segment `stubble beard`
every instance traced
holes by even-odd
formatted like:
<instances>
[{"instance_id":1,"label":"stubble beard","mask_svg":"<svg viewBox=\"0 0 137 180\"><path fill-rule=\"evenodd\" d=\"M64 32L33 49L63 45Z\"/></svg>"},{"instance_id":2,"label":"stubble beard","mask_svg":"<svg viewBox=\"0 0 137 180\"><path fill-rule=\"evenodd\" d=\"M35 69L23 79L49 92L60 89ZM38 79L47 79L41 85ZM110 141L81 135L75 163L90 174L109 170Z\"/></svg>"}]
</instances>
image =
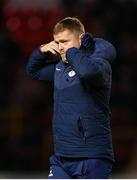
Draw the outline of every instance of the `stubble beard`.
<instances>
[{"instance_id":1,"label":"stubble beard","mask_svg":"<svg viewBox=\"0 0 137 180\"><path fill-rule=\"evenodd\" d=\"M66 58L66 54L64 53L65 54L61 54L62 62L66 64L67 63L68 63L67 59Z\"/></svg>"}]
</instances>

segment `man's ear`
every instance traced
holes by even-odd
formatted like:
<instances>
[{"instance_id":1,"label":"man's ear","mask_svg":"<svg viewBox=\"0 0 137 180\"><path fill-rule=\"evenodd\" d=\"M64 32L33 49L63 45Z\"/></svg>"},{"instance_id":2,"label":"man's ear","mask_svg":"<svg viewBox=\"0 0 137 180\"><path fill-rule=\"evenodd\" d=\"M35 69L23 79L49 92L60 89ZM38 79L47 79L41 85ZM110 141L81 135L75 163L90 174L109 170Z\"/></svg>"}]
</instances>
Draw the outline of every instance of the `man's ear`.
<instances>
[{"instance_id":1,"label":"man's ear","mask_svg":"<svg viewBox=\"0 0 137 180\"><path fill-rule=\"evenodd\" d=\"M79 35L79 42L81 46L81 41L84 36L85 33L83 33Z\"/></svg>"}]
</instances>

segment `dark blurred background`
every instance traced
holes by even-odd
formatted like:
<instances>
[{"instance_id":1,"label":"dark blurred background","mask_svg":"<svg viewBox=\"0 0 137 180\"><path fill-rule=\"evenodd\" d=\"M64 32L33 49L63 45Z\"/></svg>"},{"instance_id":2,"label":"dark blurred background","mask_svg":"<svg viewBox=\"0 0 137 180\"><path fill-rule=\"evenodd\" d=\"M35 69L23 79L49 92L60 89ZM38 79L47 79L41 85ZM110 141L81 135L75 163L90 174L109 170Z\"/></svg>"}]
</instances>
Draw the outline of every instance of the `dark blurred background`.
<instances>
[{"instance_id":1,"label":"dark blurred background","mask_svg":"<svg viewBox=\"0 0 137 180\"><path fill-rule=\"evenodd\" d=\"M84 24L87 31L91 33L95 36L104 38L110 41L117 48L117 58L113 64L113 80L111 101L112 119L111 123L115 156L116 161L113 169L112 178L137 178L137 113L136 109L137 99L137 22L137 0L46 0L0 0L0 85L1 83L0 92L0 178L47 178L49 165L48 158L53 153L51 124L52 116L52 87L48 84L33 80L26 75L26 64L31 53L34 49L43 43L46 43L52 40L52 29L55 23L66 16L78 16Z\"/></svg>"}]
</instances>

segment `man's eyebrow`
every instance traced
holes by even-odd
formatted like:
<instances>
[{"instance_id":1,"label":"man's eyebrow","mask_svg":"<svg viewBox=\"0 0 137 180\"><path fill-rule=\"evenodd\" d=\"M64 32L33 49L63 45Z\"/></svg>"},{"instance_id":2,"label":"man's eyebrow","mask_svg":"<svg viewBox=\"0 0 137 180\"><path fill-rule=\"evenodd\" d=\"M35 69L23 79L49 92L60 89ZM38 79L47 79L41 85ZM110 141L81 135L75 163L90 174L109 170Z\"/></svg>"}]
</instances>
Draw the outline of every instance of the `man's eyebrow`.
<instances>
[{"instance_id":1,"label":"man's eyebrow","mask_svg":"<svg viewBox=\"0 0 137 180\"><path fill-rule=\"evenodd\" d=\"M58 42L64 43L62 42L67 42L69 40L62 40L64 39L57 41L53 41L58 44L60 43Z\"/></svg>"},{"instance_id":2,"label":"man's eyebrow","mask_svg":"<svg viewBox=\"0 0 137 180\"><path fill-rule=\"evenodd\" d=\"M69 40L60 40L60 42L67 42Z\"/></svg>"},{"instance_id":3,"label":"man's eyebrow","mask_svg":"<svg viewBox=\"0 0 137 180\"><path fill-rule=\"evenodd\" d=\"M55 43L59 44L59 42L54 40Z\"/></svg>"}]
</instances>

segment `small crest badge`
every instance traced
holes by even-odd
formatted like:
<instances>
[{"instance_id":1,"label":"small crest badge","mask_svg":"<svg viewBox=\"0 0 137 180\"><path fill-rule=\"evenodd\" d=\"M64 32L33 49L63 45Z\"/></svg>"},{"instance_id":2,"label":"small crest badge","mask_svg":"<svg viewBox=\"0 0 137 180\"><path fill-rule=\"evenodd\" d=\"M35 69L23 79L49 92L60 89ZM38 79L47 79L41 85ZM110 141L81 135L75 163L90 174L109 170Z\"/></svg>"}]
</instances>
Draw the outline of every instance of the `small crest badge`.
<instances>
[{"instance_id":1,"label":"small crest badge","mask_svg":"<svg viewBox=\"0 0 137 180\"><path fill-rule=\"evenodd\" d=\"M76 72L73 70L72 70L67 74L71 77L72 77L76 75Z\"/></svg>"}]
</instances>

